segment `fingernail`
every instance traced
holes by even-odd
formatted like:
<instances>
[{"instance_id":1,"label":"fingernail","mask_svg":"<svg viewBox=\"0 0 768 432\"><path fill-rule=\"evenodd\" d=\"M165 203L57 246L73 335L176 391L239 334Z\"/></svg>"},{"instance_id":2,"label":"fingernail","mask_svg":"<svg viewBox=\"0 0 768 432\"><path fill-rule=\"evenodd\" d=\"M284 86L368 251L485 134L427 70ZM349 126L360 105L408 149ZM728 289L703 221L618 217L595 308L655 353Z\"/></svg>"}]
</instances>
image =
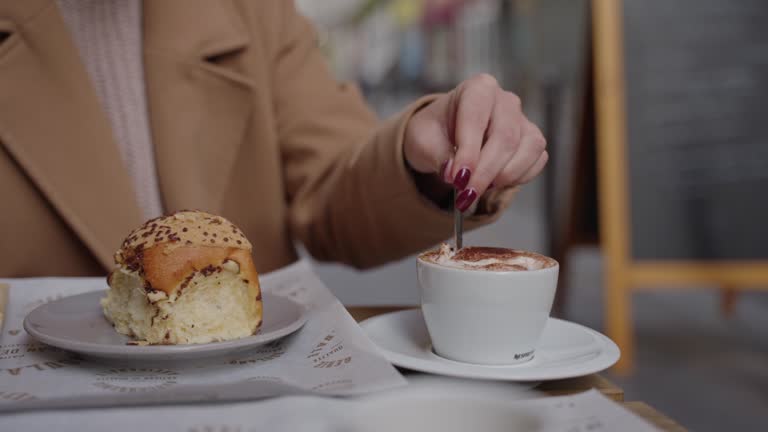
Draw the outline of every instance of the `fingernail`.
<instances>
[{"instance_id":1,"label":"fingernail","mask_svg":"<svg viewBox=\"0 0 768 432\"><path fill-rule=\"evenodd\" d=\"M448 160L446 160L446 161L442 163L438 172L438 176L439 175L441 179L445 179L446 169L448 164Z\"/></svg>"},{"instance_id":2,"label":"fingernail","mask_svg":"<svg viewBox=\"0 0 768 432\"><path fill-rule=\"evenodd\" d=\"M457 197L455 205L457 209L462 212L466 211L472 204L475 200L477 196L477 191L473 188L464 189Z\"/></svg>"},{"instance_id":3,"label":"fingernail","mask_svg":"<svg viewBox=\"0 0 768 432\"><path fill-rule=\"evenodd\" d=\"M452 159L448 159L443 165L440 173L441 177L445 183L451 184L452 182L450 177L450 173L452 168Z\"/></svg>"},{"instance_id":4,"label":"fingernail","mask_svg":"<svg viewBox=\"0 0 768 432\"><path fill-rule=\"evenodd\" d=\"M459 170L455 176L453 182L454 187L460 190L464 190L468 184L471 176L471 172L468 168L464 167Z\"/></svg>"}]
</instances>

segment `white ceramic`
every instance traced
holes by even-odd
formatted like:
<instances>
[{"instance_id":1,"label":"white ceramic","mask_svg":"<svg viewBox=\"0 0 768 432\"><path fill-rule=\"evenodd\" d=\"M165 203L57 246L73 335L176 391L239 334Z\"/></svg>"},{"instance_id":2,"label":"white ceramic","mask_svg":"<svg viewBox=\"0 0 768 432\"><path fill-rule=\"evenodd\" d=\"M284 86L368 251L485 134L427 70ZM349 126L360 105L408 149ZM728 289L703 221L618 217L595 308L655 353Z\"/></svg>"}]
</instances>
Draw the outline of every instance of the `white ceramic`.
<instances>
[{"instance_id":1,"label":"white ceramic","mask_svg":"<svg viewBox=\"0 0 768 432\"><path fill-rule=\"evenodd\" d=\"M447 267L426 261L419 256L417 263L418 281L421 293L421 306L435 352L448 359L475 364L504 365L523 363L534 358L536 346L549 316L557 284L559 266L527 271L501 271L471 270Z\"/></svg>"},{"instance_id":2,"label":"white ceramic","mask_svg":"<svg viewBox=\"0 0 768 432\"><path fill-rule=\"evenodd\" d=\"M97 291L68 297L39 306L26 316L23 325L25 330L33 337L49 345L90 356L123 360L151 360L155 361L186 360L237 353L251 349L293 333L302 327L307 319L307 312L305 307L291 299L263 292L264 314L262 326L255 335L235 340L203 344L177 345L151 345L147 346L127 345L130 340L127 336L117 333L103 315L99 300L106 295L106 291Z\"/></svg>"},{"instance_id":3,"label":"white ceramic","mask_svg":"<svg viewBox=\"0 0 768 432\"><path fill-rule=\"evenodd\" d=\"M417 371L456 377L529 382L571 378L599 372L612 366L620 357L619 349L609 338L589 328L567 321L550 318L545 325L535 358L530 361L518 364L500 366L475 364L453 361L433 353L429 335L420 310L412 309L376 316L361 323L362 328L377 347L381 355L396 366Z\"/></svg>"}]
</instances>

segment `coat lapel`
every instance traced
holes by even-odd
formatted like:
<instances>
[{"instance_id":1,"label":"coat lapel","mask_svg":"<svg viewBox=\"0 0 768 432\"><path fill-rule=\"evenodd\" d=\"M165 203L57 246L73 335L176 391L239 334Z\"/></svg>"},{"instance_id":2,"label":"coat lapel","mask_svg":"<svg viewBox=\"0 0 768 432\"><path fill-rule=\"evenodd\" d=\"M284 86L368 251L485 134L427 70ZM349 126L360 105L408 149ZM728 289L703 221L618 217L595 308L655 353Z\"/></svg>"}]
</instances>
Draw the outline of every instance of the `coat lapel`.
<instances>
[{"instance_id":1,"label":"coat lapel","mask_svg":"<svg viewBox=\"0 0 768 432\"><path fill-rule=\"evenodd\" d=\"M144 3L144 57L151 126L162 190L167 212L183 208L196 208L219 212L223 194L230 180L230 174L239 146L243 141L251 114L254 85L251 77L246 72L244 53L249 49L250 37L232 2L205 0L164 0Z\"/></svg>"},{"instance_id":2,"label":"coat lapel","mask_svg":"<svg viewBox=\"0 0 768 432\"><path fill-rule=\"evenodd\" d=\"M53 0L0 1L0 21L10 35L0 47L0 152L4 148L48 199L50 203L105 267L111 267L113 253L122 239L141 219L134 192L113 139L109 123L100 105L68 31Z\"/></svg>"}]
</instances>

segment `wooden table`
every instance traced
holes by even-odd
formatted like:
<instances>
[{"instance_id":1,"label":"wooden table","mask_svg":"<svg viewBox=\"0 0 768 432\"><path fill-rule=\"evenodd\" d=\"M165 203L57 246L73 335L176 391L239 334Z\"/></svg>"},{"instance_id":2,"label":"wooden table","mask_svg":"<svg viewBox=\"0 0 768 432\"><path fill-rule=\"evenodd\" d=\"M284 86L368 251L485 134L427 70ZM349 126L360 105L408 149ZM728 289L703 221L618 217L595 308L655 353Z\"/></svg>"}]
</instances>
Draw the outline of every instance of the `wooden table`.
<instances>
[{"instance_id":1,"label":"wooden table","mask_svg":"<svg viewBox=\"0 0 768 432\"><path fill-rule=\"evenodd\" d=\"M609 380L598 374L594 374L583 377L545 382L536 388L549 396L560 396L578 393L595 388L608 397L660 429L669 432L683 432L687 430L674 421L643 402L635 401L625 402L624 391ZM404 309L404 307L348 307L348 311L358 322L370 317L381 314Z\"/></svg>"}]
</instances>

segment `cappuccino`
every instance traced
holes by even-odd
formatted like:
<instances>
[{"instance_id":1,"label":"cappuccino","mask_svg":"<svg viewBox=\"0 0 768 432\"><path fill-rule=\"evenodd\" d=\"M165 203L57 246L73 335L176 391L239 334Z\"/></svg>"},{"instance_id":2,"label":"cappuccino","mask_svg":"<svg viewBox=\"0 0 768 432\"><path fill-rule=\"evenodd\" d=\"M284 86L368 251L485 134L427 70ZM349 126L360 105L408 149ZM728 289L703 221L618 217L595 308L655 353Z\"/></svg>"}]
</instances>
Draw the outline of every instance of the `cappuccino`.
<instances>
[{"instance_id":1,"label":"cappuccino","mask_svg":"<svg viewBox=\"0 0 768 432\"><path fill-rule=\"evenodd\" d=\"M525 251L511 249L491 247L465 247L456 252L447 244L443 243L439 248L422 254L420 258L425 261L447 267L468 270L499 271L525 271L538 270L555 266L557 261L542 255Z\"/></svg>"},{"instance_id":2,"label":"cappuccino","mask_svg":"<svg viewBox=\"0 0 768 432\"><path fill-rule=\"evenodd\" d=\"M508 365L530 361L535 355L535 351L547 322L556 290L559 267L555 260L535 253L503 248L467 247L455 252L447 245L442 245L439 249L421 254L417 261L417 275L421 298L421 308L434 351L438 355L455 361L491 365Z\"/></svg>"}]
</instances>

